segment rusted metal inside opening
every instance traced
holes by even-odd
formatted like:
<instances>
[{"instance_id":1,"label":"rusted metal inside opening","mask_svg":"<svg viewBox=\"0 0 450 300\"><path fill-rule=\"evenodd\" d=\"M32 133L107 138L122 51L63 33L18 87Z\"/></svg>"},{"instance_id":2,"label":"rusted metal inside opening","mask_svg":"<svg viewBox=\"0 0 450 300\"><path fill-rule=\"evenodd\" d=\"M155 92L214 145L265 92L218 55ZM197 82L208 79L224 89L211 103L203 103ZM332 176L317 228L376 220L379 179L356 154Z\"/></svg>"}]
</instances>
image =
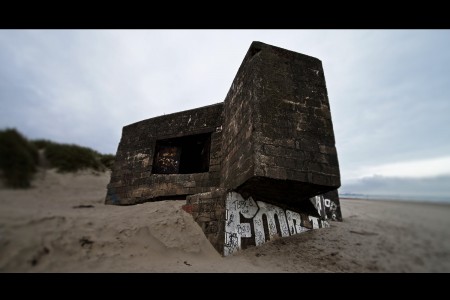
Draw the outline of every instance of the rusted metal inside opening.
<instances>
[{"instance_id":1,"label":"rusted metal inside opening","mask_svg":"<svg viewBox=\"0 0 450 300\"><path fill-rule=\"evenodd\" d=\"M209 171L209 165L211 141L211 133L206 133L204 134L193 135L176 138L161 140L156 141L155 153L153 165L152 173L157 174L182 174L201 173Z\"/></svg>"}]
</instances>

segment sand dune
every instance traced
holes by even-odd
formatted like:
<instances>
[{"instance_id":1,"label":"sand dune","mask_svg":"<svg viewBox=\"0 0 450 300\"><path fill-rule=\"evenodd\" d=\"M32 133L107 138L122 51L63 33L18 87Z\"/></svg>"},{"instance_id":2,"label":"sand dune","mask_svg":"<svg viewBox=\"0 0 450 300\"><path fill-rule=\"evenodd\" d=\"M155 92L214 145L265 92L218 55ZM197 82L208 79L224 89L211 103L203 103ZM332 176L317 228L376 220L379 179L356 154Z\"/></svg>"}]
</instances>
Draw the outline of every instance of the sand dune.
<instances>
[{"instance_id":1,"label":"sand dune","mask_svg":"<svg viewBox=\"0 0 450 300\"><path fill-rule=\"evenodd\" d=\"M295 236L274 240L259 247L247 249L229 257L221 257L208 242L200 228L186 212L181 209L185 201L164 201L123 207L103 205L109 173L94 173L87 171L71 174L59 174L51 169L38 175L31 190L0 189L0 271L5 272L450 272L450 206L446 205L356 200L342 200L343 223L331 222L331 228L314 230Z\"/></svg>"}]
</instances>

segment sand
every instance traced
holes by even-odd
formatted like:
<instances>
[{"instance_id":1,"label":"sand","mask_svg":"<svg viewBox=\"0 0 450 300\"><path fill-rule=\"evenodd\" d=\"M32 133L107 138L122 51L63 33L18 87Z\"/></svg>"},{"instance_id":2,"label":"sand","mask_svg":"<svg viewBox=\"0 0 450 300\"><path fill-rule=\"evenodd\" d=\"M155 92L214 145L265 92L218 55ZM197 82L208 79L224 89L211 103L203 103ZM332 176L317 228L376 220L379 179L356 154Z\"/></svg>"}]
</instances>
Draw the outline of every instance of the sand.
<instances>
[{"instance_id":1,"label":"sand","mask_svg":"<svg viewBox=\"0 0 450 300\"><path fill-rule=\"evenodd\" d=\"M371 200L341 199L344 222L331 222L331 227L311 231L291 237L277 239L258 247L249 248L229 257L221 257L210 244L190 215L181 209L184 201L163 201L130 206L110 206L103 203L110 174L85 171L74 174L59 174L53 170L39 173L30 190L17 190L0 188L0 272L7 272L450 272L450 205Z\"/></svg>"}]
</instances>

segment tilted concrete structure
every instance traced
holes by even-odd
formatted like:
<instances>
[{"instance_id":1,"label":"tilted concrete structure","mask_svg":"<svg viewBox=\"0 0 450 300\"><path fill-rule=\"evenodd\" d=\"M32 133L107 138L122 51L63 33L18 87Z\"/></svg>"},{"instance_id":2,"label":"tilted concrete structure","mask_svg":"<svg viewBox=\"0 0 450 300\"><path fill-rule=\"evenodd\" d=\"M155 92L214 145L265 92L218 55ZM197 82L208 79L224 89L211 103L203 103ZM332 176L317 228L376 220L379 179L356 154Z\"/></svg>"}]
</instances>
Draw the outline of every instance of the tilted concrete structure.
<instances>
[{"instance_id":1,"label":"tilted concrete structure","mask_svg":"<svg viewBox=\"0 0 450 300\"><path fill-rule=\"evenodd\" d=\"M275 235L287 236L315 228L326 227L328 219L342 220L337 190L340 186L340 175L332 122L323 69L321 61L315 58L259 42L253 42L240 67L224 102L208 106L144 120L124 127L106 197L106 204L127 205L166 199L186 199L185 210L191 213L210 241L221 254L227 255L252 245L260 245Z\"/></svg>"}]
</instances>

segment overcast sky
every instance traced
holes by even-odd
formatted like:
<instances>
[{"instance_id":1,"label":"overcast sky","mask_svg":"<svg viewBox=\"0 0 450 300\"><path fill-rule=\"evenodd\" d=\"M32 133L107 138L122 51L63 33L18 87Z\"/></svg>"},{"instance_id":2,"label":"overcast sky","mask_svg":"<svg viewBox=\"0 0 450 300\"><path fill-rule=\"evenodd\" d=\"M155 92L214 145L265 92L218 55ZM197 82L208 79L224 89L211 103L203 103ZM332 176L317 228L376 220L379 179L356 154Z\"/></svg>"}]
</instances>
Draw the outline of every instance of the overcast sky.
<instances>
[{"instance_id":1,"label":"overcast sky","mask_svg":"<svg viewBox=\"0 0 450 300\"><path fill-rule=\"evenodd\" d=\"M323 64L331 108L343 186L340 192L403 193L416 193L450 196L450 30L438 30L246 30L79 30L0 30L0 128L14 127L30 138L45 138L60 142L75 143L93 148L104 153L116 153L122 126L152 117L207 105L223 101L234 77L252 41L259 41L319 58ZM402 185L391 184L400 180ZM423 183L418 189L417 181Z\"/></svg>"}]
</instances>

